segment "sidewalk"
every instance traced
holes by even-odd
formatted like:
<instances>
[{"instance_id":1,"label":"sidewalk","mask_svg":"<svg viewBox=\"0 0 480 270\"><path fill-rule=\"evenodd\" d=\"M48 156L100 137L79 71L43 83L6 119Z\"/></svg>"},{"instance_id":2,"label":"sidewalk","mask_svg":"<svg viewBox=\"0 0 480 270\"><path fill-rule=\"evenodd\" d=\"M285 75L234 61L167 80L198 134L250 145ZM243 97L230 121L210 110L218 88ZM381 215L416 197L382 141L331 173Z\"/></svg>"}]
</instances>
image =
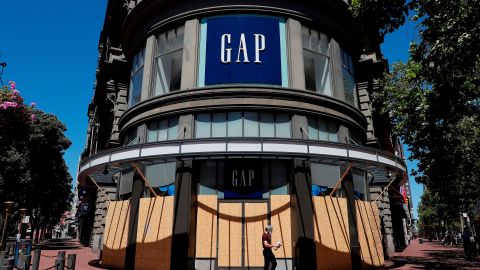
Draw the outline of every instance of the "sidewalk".
<instances>
[{"instance_id":1,"label":"sidewalk","mask_svg":"<svg viewBox=\"0 0 480 270\"><path fill-rule=\"evenodd\" d=\"M423 244L419 244L419 239L414 239L404 251L396 253L386 261L386 269L400 269L404 270L411 269L480 269L480 260L467 260L464 255L463 248L452 246L444 246L438 241L428 242L428 240L423 242Z\"/></svg>"},{"instance_id":2,"label":"sidewalk","mask_svg":"<svg viewBox=\"0 0 480 270\"><path fill-rule=\"evenodd\" d=\"M101 269L89 265L89 262L99 259L99 252L97 253L92 252L90 248L82 246L77 240L70 240L60 241L50 241L42 244L42 249L41 253L40 266L39 268L42 270L47 269L55 265L55 260L59 251L66 251L66 259L68 256L68 254L76 254L76 270L86 270Z\"/></svg>"}]
</instances>

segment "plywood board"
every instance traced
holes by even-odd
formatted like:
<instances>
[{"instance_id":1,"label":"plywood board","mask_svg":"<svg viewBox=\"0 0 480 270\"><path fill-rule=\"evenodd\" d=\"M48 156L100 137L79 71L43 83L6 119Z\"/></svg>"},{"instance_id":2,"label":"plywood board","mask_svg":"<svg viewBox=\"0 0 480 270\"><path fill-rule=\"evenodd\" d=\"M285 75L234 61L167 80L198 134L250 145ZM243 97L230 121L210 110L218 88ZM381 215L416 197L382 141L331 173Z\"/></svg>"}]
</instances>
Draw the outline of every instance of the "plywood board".
<instances>
[{"instance_id":1,"label":"plywood board","mask_svg":"<svg viewBox=\"0 0 480 270\"><path fill-rule=\"evenodd\" d=\"M197 211L196 245L196 258L217 258L217 195L197 195L197 202L198 206Z\"/></svg>"},{"instance_id":2,"label":"plywood board","mask_svg":"<svg viewBox=\"0 0 480 270\"><path fill-rule=\"evenodd\" d=\"M245 242L244 244L245 248L244 265L247 267L260 267L264 265L262 238L262 236L264 229L268 223L267 208L267 203L262 203L250 202L244 204L245 218Z\"/></svg>"},{"instance_id":3,"label":"plywood board","mask_svg":"<svg viewBox=\"0 0 480 270\"><path fill-rule=\"evenodd\" d=\"M271 223L274 229L272 240L272 243L276 243L278 239L282 244L282 246L274 252L274 253L277 258L293 258L292 230L291 209L290 199L290 195L271 195L270 201L271 211Z\"/></svg>"},{"instance_id":4,"label":"plywood board","mask_svg":"<svg viewBox=\"0 0 480 270\"><path fill-rule=\"evenodd\" d=\"M103 248L101 265L113 269L123 269L125 261L126 249L128 241L128 230L130 215L130 203L129 199L124 201L114 201L110 202L107 208L107 212L103 242Z\"/></svg>"},{"instance_id":5,"label":"plywood board","mask_svg":"<svg viewBox=\"0 0 480 270\"><path fill-rule=\"evenodd\" d=\"M218 267L240 267L242 264L242 203L220 203L219 208L218 227L219 225L218 234Z\"/></svg>"},{"instance_id":6,"label":"plywood board","mask_svg":"<svg viewBox=\"0 0 480 270\"><path fill-rule=\"evenodd\" d=\"M171 247L173 227L173 212L174 196L145 198L140 199L136 248L135 269L143 270L158 269L170 269L171 255Z\"/></svg>"},{"instance_id":7,"label":"plywood board","mask_svg":"<svg viewBox=\"0 0 480 270\"><path fill-rule=\"evenodd\" d=\"M314 228L316 249L317 265L317 269L351 269L350 243L348 222L347 201L343 198L321 197L313 197L314 209Z\"/></svg>"}]
</instances>

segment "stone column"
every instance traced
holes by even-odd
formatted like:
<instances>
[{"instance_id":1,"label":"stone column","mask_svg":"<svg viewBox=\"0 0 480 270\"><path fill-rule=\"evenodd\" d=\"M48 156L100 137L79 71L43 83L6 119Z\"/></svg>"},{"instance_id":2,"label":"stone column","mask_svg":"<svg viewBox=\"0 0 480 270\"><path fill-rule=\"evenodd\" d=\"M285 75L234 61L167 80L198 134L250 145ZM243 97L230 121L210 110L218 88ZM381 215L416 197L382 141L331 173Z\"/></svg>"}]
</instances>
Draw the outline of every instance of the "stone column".
<instances>
[{"instance_id":1,"label":"stone column","mask_svg":"<svg viewBox=\"0 0 480 270\"><path fill-rule=\"evenodd\" d=\"M377 201L377 207L378 205L381 221L381 231L383 238L383 244L385 257L387 258L395 252L395 248L393 236L393 230L391 214L390 205L390 201L388 197L388 192L385 192ZM384 186L370 186L371 199L372 201L378 198L378 197L383 190Z\"/></svg>"},{"instance_id":2,"label":"stone column","mask_svg":"<svg viewBox=\"0 0 480 270\"><path fill-rule=\"evenodd\" d=\"M97 193L95 214L94 218L93 233L92 241L90 245L93 251L102 250L103 246L103 235L104 231L106 214L107 214L108 200L102 192L98 190ZM102 187L110 200L114 201L116 197L116 186L111 187Z\"/></svg>"}]
</instances>

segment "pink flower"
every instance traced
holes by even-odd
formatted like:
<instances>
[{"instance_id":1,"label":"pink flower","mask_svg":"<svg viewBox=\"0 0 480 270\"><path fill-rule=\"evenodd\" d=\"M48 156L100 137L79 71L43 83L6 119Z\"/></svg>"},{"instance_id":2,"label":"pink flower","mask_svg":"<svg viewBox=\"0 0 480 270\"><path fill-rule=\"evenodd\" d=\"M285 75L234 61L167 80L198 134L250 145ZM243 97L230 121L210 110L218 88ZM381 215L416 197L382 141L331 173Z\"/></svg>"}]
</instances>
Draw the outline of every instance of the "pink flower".
<instances>
[{"instance_id":1,"label":"pink flower","mask_svg":"<svg viewBox=\"0 0 480 270\"><path fill-rule=\"evenodd\" d=\"M6 108L11 107L15 108L18 107L18 103L14 102L7 102L9 101L3 103L8 107Z\"/></svg>"},{"instance_id":2,"label":"pink flower","mask_svg":"<svg viewBox=\"0 0 480 270\"><path fill-rule=\"evenodd\" d=\"M13 96L17 96L21 94L20 93L18 90L14 89L12 92Z\"/></svg>"},{"instance_id":3,"label":"pink flower","mask_svg":"<svg viewBox=\"0 0 480 270\"><path fill-rule=\"evenodd\" d=\"M36 120L36 116L33 114L31 114L31 121L35 121Z\"/></svg>"},{"instance_id":4,"label":"pink flower","mask_svg":"<svg viewBox=\"0 0 480 270\"><path fill-rule=\"evenodd\" d=\"M10 87L12 90L16 89L16 83L14 81L10 81L9 83Z\"/></svg>"},{"instance_id":5,"label":"pink flower","mask_svg":"<svg viewBox=\"0 0 480 270\"><path fill-rule=\"evenodd\" d=\"M16 108L17 106L18 108L18 103L14 102L7 101L1 104L0 105L0 109L6 109L10 107Z\"/></svg>"},{"instance_id":6,"label":"pink flower","mask_svg":"<svg viewBox=\"0 0 480 270\"><path fill-rule=\"evenodd\" d=\"M37 106L37 103L33 102L31 102L30 105L33 109L34 108Z\"/></svg>"}]
</instances>

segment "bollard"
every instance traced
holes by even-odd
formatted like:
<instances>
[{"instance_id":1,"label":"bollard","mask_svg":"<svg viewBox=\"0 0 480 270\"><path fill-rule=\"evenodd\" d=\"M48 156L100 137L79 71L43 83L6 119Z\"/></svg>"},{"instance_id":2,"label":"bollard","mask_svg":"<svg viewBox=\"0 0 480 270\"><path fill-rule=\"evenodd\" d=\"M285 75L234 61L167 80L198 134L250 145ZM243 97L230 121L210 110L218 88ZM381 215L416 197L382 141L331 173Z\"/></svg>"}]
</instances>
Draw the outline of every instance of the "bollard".
<instances>
[{"instance_id":1,"label":"bollard","mask_svg":"<svg viewBox=\"0 0 480 270\"><path fill-rule=\"evenodd\" d=\"M76 254L68 254L67 265L67 270L75 270L76 258Z\"/></svg>"},{"instance_id":2,"label":"bollard","mask_svg":"<svg viewBox=\"0 0 480 270\"><path fill-rule=\"evenodd\" d=\"M8 251L8 255L11 256L13 256L15 251L15 245L14 243L10 243Z\"/></svg>"},{"instance_id":3,"label":"bollard","mask_svg":"<svg viewBox=\"0 0 480 270\"><path fill-rule=\"evenodd\" d=\"M57 257L58 258L60 259L61 258L65 259L66 251L59 251Z\"/></svg>"},{"instance_id":4,"label":"bollard","mask_svg":"<svg viewBox=\"0 0 480 270\"><path fill-rule=\"evenodd\" d=\"M65 266L65 258L57 258L55 261L56 270L64 270Z\"/></svg>"},{"instance_id":5,"label":"bollard","mask_svg":"<svg viewBox=\"0 0 480 270\"><path fill-rule=\"evenodd\" d=\"M41 253L41 248L37 247L38 248L35 248L34 256L32 266L32 270L39 270L39 265Z\"/></svg>"},{"instance_id":6,"label":"bollard","mask_svg":"<svg viewBox=\"0 0 480 270\"><path fill-rule=\"evenodd\" d=\"M3 265L4 262L6 258L6 251L1 251L0 254L0 266Z\"/></svg>"},{"instance_id":7,"label":"bollard","mask_svg":"<svg viewBox=\"0 0 480 270\"><path fill-rule=\"evenodd\" d=\"M24 264L23 269L26 270L30 270L31 260L31 255L28 255L24 256Z\"/></svg>"},{"instance_id":8,"label":"bollard","mask_svg":"<svg viewBox=\"0 0 480 270\"><path fill-rule=\"evenodd\" d=\"M2 265L0 265L0 270L13 270L14 268L14 258L12 257L5 259Z\"/></svg>"}]
</instances>

